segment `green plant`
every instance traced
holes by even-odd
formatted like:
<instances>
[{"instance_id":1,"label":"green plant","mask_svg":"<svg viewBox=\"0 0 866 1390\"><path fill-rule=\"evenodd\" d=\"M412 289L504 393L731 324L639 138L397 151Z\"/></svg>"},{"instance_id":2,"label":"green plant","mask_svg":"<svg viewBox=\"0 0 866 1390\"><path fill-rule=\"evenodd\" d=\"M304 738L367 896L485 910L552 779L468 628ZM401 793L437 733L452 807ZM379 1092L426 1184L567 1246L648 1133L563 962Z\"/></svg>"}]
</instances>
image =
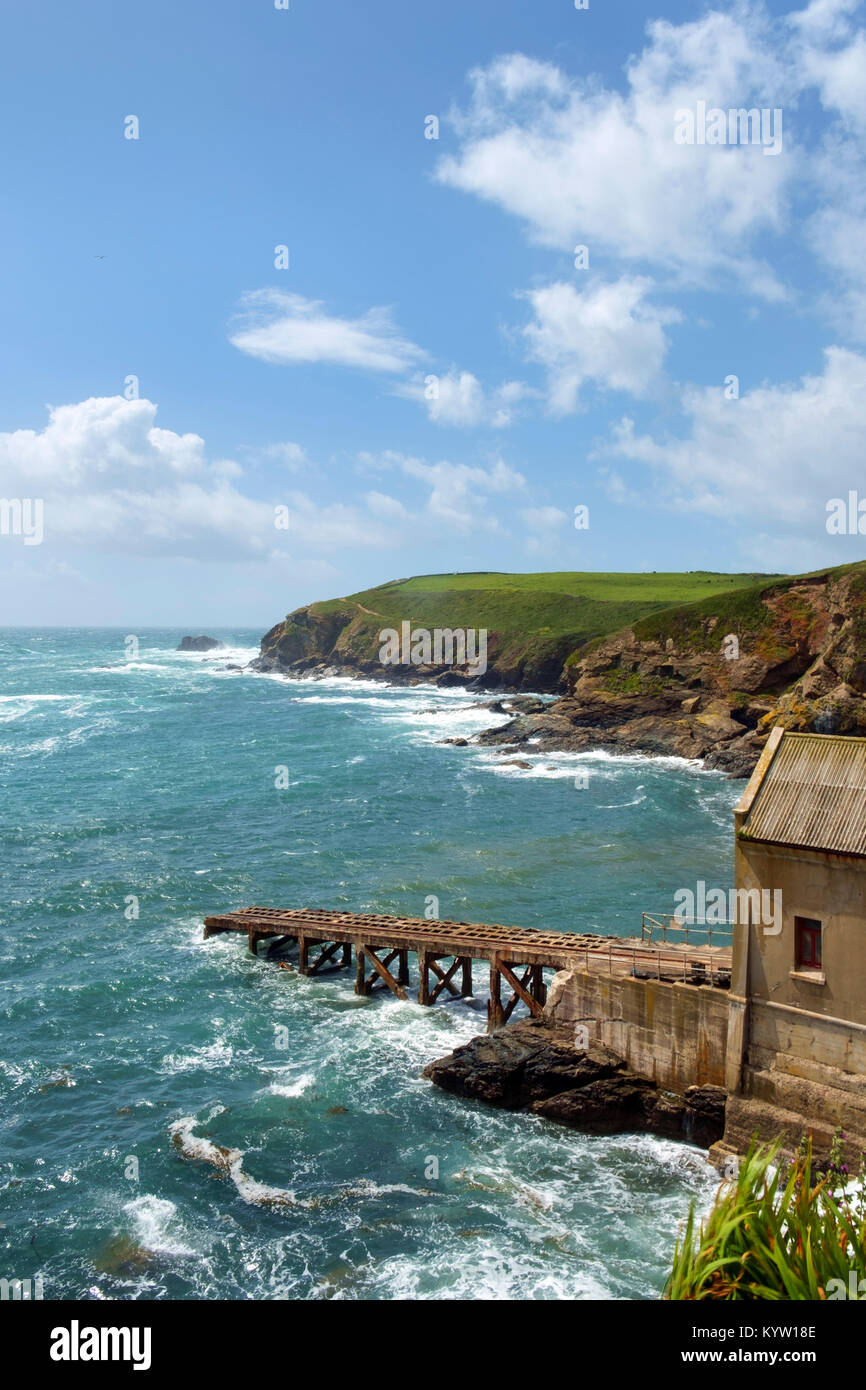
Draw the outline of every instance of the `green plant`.
<instances>
[{"instance_id":1,"label":"green plant","mask_svg":"<svg viewBox=\"0 0 866 1390\"><path fill-rule=\"evenodd\" d=\"M811 1140L807 1140L787 1169L779 1163L779 1145L764 1147L754 1142L741 1162L736 1177L722 1184L710 1213L697 1231L693 1203L681 1239L677 1244L663 1297L669 1300L821 1300L846 1296L853 1270L858 1281L866 1275L866 1201L864 1197L864 1168L852 1193L833 1195L828 1175L814 1180Z\"/></svg>"}]
</instances>

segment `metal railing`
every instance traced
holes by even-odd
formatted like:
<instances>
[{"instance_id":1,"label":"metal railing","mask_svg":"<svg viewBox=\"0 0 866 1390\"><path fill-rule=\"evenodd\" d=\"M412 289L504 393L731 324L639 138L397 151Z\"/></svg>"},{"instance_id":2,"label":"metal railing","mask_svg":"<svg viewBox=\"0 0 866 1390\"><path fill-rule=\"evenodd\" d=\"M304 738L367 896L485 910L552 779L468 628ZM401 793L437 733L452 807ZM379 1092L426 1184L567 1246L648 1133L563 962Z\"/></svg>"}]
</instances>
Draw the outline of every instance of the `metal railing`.
<instances>
[{"instance_id":1,"label":"metal railing","mask_svg":"<svg viewBox=\"0 0 866 1390\"><path fill-rule=\"evenodd\" d=\"M712 946L714 932L717 939L716 945L731 946L733 938L733 924L729 922L710 923L703 919L681 917L675 914L664 914L643 912L641 923L641 939L646 942L661 941L666 943L670 934L675 941L679 937L687 945L696 938L700 938L700 944Z\"/></svg>"},{"instance_id":2,"label":"metal railing","mask_svg":"<svg viewBox=\"0 0 866 1390\"><path fill-rule=\"evenodd\" d=\"M615 938L607 938L596 947L585 945L574 951L574 962L588 972L606 971L611 974L630 973L633 977L696 984L707 984L726 988L730 985L731 961L726 952L713 954L704 953L697 947L684 950L674 944L667 953L661 944L642 947L630 945Z\"/></svg>"}]
</instances>

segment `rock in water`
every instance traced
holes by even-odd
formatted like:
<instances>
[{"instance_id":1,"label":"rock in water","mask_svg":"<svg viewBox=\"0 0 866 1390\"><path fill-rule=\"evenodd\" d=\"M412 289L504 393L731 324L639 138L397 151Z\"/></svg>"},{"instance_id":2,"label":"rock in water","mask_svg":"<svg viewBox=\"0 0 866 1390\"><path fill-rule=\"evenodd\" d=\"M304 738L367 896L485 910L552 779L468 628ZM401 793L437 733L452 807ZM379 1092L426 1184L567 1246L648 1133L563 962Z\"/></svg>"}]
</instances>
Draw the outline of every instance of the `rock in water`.
<instances>
[{"instance_id":1,"label":"rock in water","mask_svg":"<svg viewBox=\"0 0 866 1390\"><path fill-rule=\"evenodd\" d=\"M201 652L226 648L224 642L204 635L196 636L185 635L182 639L176 650L181 651Z\"/></svg>"},{"instance_id":2,"label":"rock in water","mask_svg":"<svg viewBox=\"0 0 866 1390\"><path fill-rule=\"evenodd\" d=\"M659 1089L654 1081L630 1071L625 1061L600 1043L583 1050L575 1048L572 1030L534 1019L523 1019L489 1035L481 1035L427 1066L422 1074L444 1090L506 1109L531 1108L536 1114L588 1133L607 1134L641 1130L710 1147L724 1132L726 1091L714 1086L690 1086L682 1097Z\"/></svg>"}]
</instances>

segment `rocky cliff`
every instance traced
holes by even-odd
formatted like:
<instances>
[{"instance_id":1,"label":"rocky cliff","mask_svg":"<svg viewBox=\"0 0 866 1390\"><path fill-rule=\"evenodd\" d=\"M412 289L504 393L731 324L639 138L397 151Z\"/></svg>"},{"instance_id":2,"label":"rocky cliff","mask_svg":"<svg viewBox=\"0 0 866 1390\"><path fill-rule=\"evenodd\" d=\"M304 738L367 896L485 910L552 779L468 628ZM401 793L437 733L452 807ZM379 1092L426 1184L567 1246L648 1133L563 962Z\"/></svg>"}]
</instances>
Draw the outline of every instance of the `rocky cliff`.
<instances>
[{"instance_id":1,"label":"rocky cliff","mask_svg":"<svg viewBox=\"0 0 866 1390\"><path fill-rule=\"evenodd\" d=\"M571 657L566 668L568 692L541 714L526 714L479 736L479 742L516 751L532 742L534 751L608 749L701 758L707 765L740 777L750 774L770 729L777 724L793 729L866 735L866 565L860 564L750 588L649 616L612 636L586 644Z\"/></svg>"},{"instance_id":2,"label":"rocky cliff","mask_svg":"<svg viewBox=\"0 0 866 1390\"><path fill-rule=\"evenodd\" d=\"M750 774L772 725L822 732L866 734L866 562L790 578L743 575L459 575L400 580L348 598L309 605L294 612L264 635L255 668L295 675L352 674L408 683L429 682L479 689L560 693L559 700L480 735L478 741L516 753L531 743L535 752L603 748L696 758L738 777ZM382 629L397 629L409 616L419 627L486 630L486 669L482 674L464 665L383 665L379 656ZM672 604L673 595L708 594L696 601Z\"/></svg>"}]
</instances>

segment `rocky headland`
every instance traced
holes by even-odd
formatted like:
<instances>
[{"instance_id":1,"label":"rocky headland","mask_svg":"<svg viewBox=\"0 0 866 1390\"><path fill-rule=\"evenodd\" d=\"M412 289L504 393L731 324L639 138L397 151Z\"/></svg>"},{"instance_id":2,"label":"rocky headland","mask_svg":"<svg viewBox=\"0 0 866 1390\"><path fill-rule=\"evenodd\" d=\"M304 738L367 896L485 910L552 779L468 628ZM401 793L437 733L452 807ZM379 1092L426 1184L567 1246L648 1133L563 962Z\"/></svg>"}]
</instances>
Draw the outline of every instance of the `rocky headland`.
<instances>
[{"instance_id":1,"label":"rocky headland","mask_svg":"<svg viewBox=\"0 0 866 1390\"><path fill-rule=\"evenodd\" d=\"M778 723L788 729L860 735L866 733L866 579L860 566L745 592L737 604L737 594L650 617L613 636L587 644L566 667L567 693L541 713L523 713L508 723L480 734L476 741L485 745L504 745L508 752L582 751L600 748L704 760L704 765L743 778L751 773L770 730Z\"/></svg>"},{"instance_id":2,"label":"rocky headland","mask_svg":"<svg viewBox=\"0 0 866 1390\"><path fill-rule=\"evenodd\" d=\"M641 615L628 625L575 643L581 625L611 626L626 606L557 593L557 623L572 627L561 633L552 622L530 631L530 621L554 617L550 594L532 609L517 590L499 596L502 627L489 629L489 667L483 676L456 667L381 666L377 643L379 626L393 620L394 592L422 581L400 581L362 596L381 605L381 613L356 600L338 600L298 610L266 633L254 669L297 676L350 675L416 684L460 685L475 690L552 692L558 699L513 708L503 701L490 707L513 718L469 740L521 759L526 753L604 749L697 759L736 778L749 776L772 727L846 734L866 734L866 564L860 563L791 578L769 578L685 604L631 603ZM474 611L465 591L437 592L431 616L456 624ZM486 612L478 591L474 596L478 614Z\"/></svg>"}]
</instances>

